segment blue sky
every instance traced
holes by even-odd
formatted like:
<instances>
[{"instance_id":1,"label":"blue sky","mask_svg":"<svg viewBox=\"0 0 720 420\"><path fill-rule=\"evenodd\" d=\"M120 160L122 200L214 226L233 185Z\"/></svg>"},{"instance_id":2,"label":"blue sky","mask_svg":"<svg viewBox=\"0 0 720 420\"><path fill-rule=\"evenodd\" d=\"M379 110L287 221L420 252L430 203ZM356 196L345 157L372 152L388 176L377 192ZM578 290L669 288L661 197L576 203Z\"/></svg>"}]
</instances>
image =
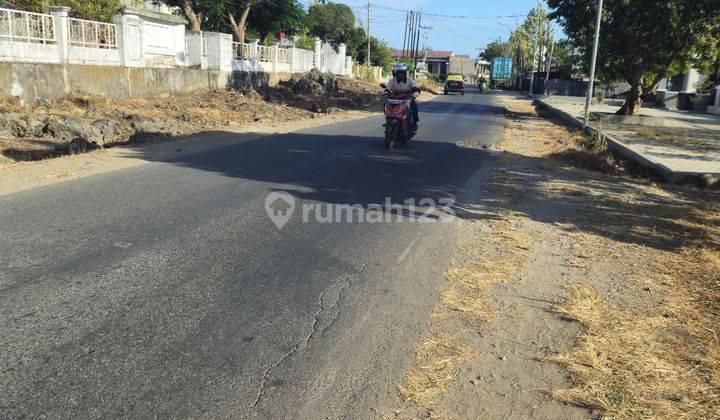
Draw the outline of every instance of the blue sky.
<instances>
[{"instance_id":1,"label":"blue sky","mask_svg":"<svg viewBox=\"0 0 720 420\"><path fill-rule=\"evenodd\" d=\"M396 48L402 47L405 18L404 12L383 8L410 9L427 13L423 18L423 26L432 26L433 30L429 31L428 44L433 50L451 50L458 54L465 54L476 56L479 48L483 48L487 43L500 37L506 42L511 30L523 21L528 12L537 5L537 0L372 0L372 4L378 7L371 7L371 30L373 34L386 41ZM335 2L344 3L353 8L364 24L366 20L367 10L367 0L334 0ZM482 17L488 18L468 18L464 19L441 16L430 16L436 15ZM506 17L518 14L518 17Z\"/></svg>"}]
</instances>

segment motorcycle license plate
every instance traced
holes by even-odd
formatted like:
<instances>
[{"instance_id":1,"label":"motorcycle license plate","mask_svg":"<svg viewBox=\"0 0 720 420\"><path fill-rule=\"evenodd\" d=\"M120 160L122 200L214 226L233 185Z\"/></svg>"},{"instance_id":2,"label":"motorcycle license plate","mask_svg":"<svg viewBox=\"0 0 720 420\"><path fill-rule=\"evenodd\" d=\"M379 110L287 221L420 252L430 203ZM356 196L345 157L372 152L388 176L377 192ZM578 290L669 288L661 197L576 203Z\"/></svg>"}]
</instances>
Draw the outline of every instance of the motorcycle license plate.
<instances>
[{"instance_id":1,"label":"motorcycle license plate","mask_svg":"<svg viewBox=\"0 0 720 420\"><path fill-rule=\"evenodd\" d=\"M389 99L387 102L390 104L395 105L399 105L403 103L403 100L397 99Z\"/></svg>"}]
</instances>

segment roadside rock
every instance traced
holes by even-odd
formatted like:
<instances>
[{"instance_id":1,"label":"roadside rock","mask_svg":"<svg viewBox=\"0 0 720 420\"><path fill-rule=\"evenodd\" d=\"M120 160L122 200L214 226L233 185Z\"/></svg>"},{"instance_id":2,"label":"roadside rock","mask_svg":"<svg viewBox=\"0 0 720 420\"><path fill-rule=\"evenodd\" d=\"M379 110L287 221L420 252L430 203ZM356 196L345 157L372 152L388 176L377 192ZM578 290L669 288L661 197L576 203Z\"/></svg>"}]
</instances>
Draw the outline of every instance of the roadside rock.
<instances>
[{"instance_id":1,"label":"roadside rock","mask_svg":"<svg viewBox=\"0 0 720 420\"><path fill-rule=\"evenodd\" d=\"M120 131L116 122L108 119L102 119L94 121L70 116L50 116L47 123L43 129L44 133L56 139L71 142L74 146L71 145L71 152L74 147L84 148L77 145L90 144L95 148L102 147L120 135Z\"/></svg>"},{"instance_id":2,"label":"roadside rock","mask_svg":"<svg viewBox=\"0 0 720 420\"><path fill-rule=\"evenodd\" d=\"M44 125L44 121L36 116L30 114L14 113L2 113L0 116L0 137L12 138L13 137L36 137L42 135L42 130Z\"/></svg>"},{"instance_id":3,"label":"roadside rock","mask_svg":"<svg viewBox=\"0 0 720 420\"><path fill-rule=\"evenodd\" d=\"M134 143L142 143L163 140L176 135L180 134L181 130L170 120L165 121L151 117L133 114L125 117L130 121L132 129L134 133L129 137L129 142Z\"/></svg>"},{"instance_id":4,"label":"roadside rock","mask_svg":"<svg viewBox=\"0 0 720 420\"><path fill-rule=\"evenodd\" d=\"M325 113L326 111L324 107L317 103L313 103L310 108L309 110L314 113Z\"/></svg>"},{"instance_id":5,"label":"roadside rock","mask_svg":"<svg viewBox=\"0 0 720 420\"><path fill-rule=\"evenodd\" d=\"M302 74L296 74L286 83L294 93L298 94L327 95L331 95L338 92L339 88L339 82L336 76L322 73L316 69L314 69L309 72Z\"/></svg>"}]
</instances>

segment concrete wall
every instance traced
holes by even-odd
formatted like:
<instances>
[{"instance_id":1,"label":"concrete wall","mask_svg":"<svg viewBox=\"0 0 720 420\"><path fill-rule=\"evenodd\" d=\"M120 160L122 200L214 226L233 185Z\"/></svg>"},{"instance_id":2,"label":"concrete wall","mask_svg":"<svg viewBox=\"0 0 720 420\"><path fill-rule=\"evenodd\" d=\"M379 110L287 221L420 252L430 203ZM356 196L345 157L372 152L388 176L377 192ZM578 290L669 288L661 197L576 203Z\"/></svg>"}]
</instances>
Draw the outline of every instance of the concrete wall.
<instances>
[{"instance_id":1,"label":"concrete wall","mask_svg":"<svg viewBox=\"0 0 720 420\"><path fill-rule=\"evenodd\" d=\"M159 97L233 88L244 88L276 85L281 81L290 79L291 73L252 73L237 71L226 71L180 68L131 68L112 66L65 64L14 63L2 62L0 66L0 94L19 97L23 104L33 103L40 99L57 99L70 94L82 94L103 97L111 100L131 98Z\"/></svg>"}]
</instances>

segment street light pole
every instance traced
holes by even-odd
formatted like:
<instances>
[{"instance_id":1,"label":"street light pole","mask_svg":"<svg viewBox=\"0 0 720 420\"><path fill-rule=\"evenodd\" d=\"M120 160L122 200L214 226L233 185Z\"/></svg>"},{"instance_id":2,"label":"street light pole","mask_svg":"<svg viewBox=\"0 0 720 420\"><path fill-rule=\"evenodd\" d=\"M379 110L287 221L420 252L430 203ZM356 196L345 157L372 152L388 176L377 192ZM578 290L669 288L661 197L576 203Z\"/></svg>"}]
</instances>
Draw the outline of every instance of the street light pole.
<instances>
[{"instance_id":1,"label":"street light pole","mask_svg":"<svg viewBox=\"0 0 720 420\"><path fill-rule=\"evenodd\" d=\"M591 60L590 71L590 77L584 112L584 128L589 125L590 108L594 87L594 83L596 63L599 40L603 4L603 0L598 0L598 5L597 9L594 42Z\"/></svg>"},{"instance_id":2,"label":"street light pole","mask_svg":"<svg viewBox=\"0 0 720 420\"><path fill-rule=\"evenodd\" d=\"M552 64L553 54L554 54L555 38L556 40L554 32L552 35L553 36L551 44L550 53L547 60L546 71L546 75L544 87L545 87L545 94L549 96L550 92L549 83L550 68Z\"/></svg>"},{"instance_id":3,"label":"street light pole","mask_svg":"<svg viewBox=\"0 0 720 420\"><path fill-rule=\"evenodd\" d=\"M370 29L371 31L371 4L370 0L368 0L367 9L367 50L366 63L369 75L371 55L371 34Z\"/></svg>"},{"instance_id":4,"label":"street light pole","mask_svg":"<svg viewBox=\"0 0 720 420\"><path fill-rule=\"evenodd\" d=\"M530 78L529 95L533 95L533 91L535 71L535 66L537 61L537 57L538 51L540 47L540 6L540 0L538 0L537 4L536 15L536 31L535 35L533 53L533 60L531 68L531 74Z\"/></svg>"}]
</instances>

